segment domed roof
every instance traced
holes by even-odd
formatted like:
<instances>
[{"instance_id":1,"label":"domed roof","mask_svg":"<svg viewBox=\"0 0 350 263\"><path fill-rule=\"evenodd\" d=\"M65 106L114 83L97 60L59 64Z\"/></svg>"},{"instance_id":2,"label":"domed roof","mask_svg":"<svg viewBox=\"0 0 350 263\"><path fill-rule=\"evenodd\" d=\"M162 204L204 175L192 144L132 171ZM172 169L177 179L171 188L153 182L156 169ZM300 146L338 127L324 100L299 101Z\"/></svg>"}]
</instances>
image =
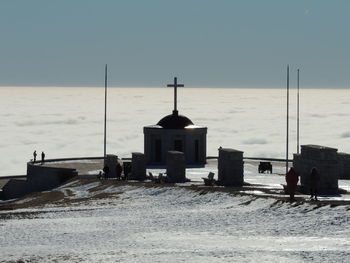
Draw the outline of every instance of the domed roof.
<instances>
[{"instance_id":1,"label":"domed roof","mask_svg":"<svg viewBox=\"0 0 350 263\"><path fill-rule=\"evenodd\" d=\"M181 115L180 114L179 116L177 111L173 111L173 114L165 116L165 117L160 120L157 124L158 125L165 129L183 129L188 126L191 125L193 125L193 123L190 119L185 116Z\"/></svg>"}]
</instances>

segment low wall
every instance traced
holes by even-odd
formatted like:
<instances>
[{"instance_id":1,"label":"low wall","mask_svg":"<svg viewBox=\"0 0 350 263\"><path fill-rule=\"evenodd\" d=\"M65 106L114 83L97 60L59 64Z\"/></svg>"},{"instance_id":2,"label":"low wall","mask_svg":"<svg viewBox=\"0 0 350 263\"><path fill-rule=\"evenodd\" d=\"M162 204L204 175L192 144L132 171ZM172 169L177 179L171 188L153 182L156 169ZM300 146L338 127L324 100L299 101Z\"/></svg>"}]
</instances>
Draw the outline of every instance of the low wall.
<instances>
[{"instance_id":1,"label":"low wall","mask_svg":"<svg viewBox=\"0 0 350 263\"><path fill-rule=\"evenodd\" d=\"M35 188L35 191L44 191L48 189L52 188L63 183L64 182L77 175L76 169L66 168L47 167L43 165L36 165L28 162L27 167L27 181L28 181L35 185L31 188Z\"/></svg>"},{"instance_id":2,"label":"low wall","mask_svg":"<svg viewBox=\"0 0 350 263\"><path fill-rule=\"evenodd\" d=\"M88 160L101 160L105 158L103 157L74 157L70 158L60 158L50 159L46 159L43 164L53 162L58 162L71 161ZM39 160L35 161L37 162L30 162L28 163L35 164L39 164L43 163Z\"/></svg>"},{"instance_id":3,"label":"low wall","mask_svg":"<svg viewBox=\"0 0 350 263\"><path fill-rule=\"evenodd\" d=\"M38 165L32 162L27 162L27 175L26 180L12 179L2 188L2 198L6 200L20 197L33 192L37 192L49 190L56 187L60 185L71 178L78 175L76 169L64 168L47 167L43 165Z\"/></svg>"},{"instance_id":4,"label":"low wall","mask_svg":"<svg viewBox=\"0 0 350 263\"><path fill-rule=\"evenodd\" d=\"M11 199L17 198L25 195L32 192L31 189L29 182L25 180L14 179L10 179L4 187L3 186L2 193L2 199L6 200Z\"/></svg>"}]
</instances>

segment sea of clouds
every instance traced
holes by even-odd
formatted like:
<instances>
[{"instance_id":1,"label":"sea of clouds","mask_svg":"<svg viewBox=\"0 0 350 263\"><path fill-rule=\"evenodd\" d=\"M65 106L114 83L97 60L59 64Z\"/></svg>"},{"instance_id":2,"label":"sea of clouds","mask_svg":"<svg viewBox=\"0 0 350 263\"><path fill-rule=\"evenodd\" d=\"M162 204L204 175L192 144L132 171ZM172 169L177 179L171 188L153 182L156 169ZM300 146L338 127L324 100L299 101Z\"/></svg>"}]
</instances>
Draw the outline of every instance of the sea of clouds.
<instances>
[{"instance_id":1,"label":"sea of clouds","mask_svg":"<svg viewBox=\"0 0 350 263\"><path fill-rule=\"evenodd\" d=\"M43 150L48 158L91 156L103 156L103 150L104 88L38 87L0 87L0 164L2 168L2 176L20 174L25 174L27 161L31 160L33 151L37 149L38 157ZM187 116L197 125L208 126L207 149L208 155L216 157L218 147L229 147L244 151L244 156L285 158L286 118L286 91L282 89L241 89L219 88L183 88L178 90L178 105L179 113ZM169 88L108 88L107 152L123 157L130 157L133 151L143 151L143 126L155 124L164 116L171 113L173 108L173 90ZM342 89L301 89L300 102L300 144L318 144L336 148L340 151L350 153L350 90ZM290 97L290 159L296 150L296 92L293 88Z\"/></svg>"}]
</instances>

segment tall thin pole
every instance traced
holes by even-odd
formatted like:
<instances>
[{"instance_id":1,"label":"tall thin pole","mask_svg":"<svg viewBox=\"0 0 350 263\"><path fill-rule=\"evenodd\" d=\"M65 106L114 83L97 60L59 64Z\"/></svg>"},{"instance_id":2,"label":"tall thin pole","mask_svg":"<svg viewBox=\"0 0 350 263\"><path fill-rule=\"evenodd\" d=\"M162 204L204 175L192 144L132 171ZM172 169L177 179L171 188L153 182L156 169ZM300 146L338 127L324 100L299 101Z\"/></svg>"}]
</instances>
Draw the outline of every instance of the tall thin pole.
<instances>
[{"instance_id":1,"label":"tall thin pole","mask_svg":"<svg viewBox=\"0 0 350 263\"><path fill-rule=\"evenodd\" d=\"M297 69L297 154L299 154L299 150L300 146L299 141L300 130L299 121L299 69Z\"/></svg>"},{"instance_id":2,"label":"tall thin pole","mask_svg":"<svg viewBox=\"0 0 350 263\"><path fill-rule=\"evenodd\" d=\"M107 63L105 66L105 99L104 116L104 158L106 158L106 123L107 117L106 119L107 115Z\"/></svg>"},{"instance_id":3,"label":"tall thin pole","mask_svg":"<svg viewBox=\"0 0 350 263\"><path fill-rule=\"evenodd\" d=\"M288 160L289 144L289 65L287 65L287 117L286 134L286 175L288 172L288 164L289 158Z\"/></svg>"}]
</instances>

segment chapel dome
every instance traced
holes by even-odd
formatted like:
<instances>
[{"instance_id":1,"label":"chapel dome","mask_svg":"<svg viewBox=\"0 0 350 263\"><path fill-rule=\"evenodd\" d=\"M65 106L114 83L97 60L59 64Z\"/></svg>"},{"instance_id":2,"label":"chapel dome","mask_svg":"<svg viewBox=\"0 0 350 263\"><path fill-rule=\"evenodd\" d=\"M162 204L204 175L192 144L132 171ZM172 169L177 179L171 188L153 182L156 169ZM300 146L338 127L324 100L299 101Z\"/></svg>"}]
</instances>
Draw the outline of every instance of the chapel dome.
<instances>
[{"instance_id":1,"label":"chapel dome","mask_svg":"<svg viewBox=\"0 0 350 263\"><path fill-rule=\"evenodd\" d=\"M163 117L157 124L158 125L165 129L183 129L188 126L190 125L194 125L192 121L188 118L186 116L180 115L179 116L177 112L173 112L173 114Z\"/></svg>"}]
</instances>

